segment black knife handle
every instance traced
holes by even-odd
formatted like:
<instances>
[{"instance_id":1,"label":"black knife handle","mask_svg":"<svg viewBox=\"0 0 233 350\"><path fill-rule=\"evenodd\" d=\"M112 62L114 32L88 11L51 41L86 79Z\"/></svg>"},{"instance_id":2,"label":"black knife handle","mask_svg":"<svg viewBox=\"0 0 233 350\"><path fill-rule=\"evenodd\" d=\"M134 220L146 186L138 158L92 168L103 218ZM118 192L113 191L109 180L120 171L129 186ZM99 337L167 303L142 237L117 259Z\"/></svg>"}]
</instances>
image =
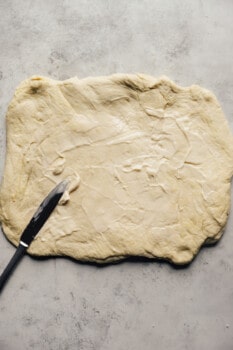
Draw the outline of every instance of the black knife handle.
<instances>
[{"instance_id":1,"label":"black knife handle","mask_svg":"<svg viewBox=\"0 0 233 350\"><path fill-rule=\"evenodd\" d=\"M13 256L3 272L0 277L0 293L5 283L10 275L13 271L17 264L23 256L27 248L28 247L22 246L24 245L19 244Z\"/></svg>"}]
</instances>

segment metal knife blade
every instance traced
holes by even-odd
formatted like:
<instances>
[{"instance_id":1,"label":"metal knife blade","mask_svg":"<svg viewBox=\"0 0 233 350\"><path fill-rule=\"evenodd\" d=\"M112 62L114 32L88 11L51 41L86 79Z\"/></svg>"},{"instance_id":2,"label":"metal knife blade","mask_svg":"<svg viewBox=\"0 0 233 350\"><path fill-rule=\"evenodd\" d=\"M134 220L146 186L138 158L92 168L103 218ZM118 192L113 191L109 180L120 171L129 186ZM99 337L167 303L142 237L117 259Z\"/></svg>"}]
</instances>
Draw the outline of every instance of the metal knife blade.
<instances>
[{"instance_id":1,"label":"metal knife blade","mask_svg":"<svg viewBox=\"0 0 233 350\"><path fill-rule=\"evenodd\" d=\"M26 227L22 234L20 238L19 246L17 248L15 253L7 266L3 272L0 277L0 292L3 287L10 274L13 270L24 254L26 250L29 246L35 237L47 220L57 205L59 201L66 189L68 184L68 180L64 180L55 187L42 202L36 211L29 223Z\"/></svg>"}]
</instances>

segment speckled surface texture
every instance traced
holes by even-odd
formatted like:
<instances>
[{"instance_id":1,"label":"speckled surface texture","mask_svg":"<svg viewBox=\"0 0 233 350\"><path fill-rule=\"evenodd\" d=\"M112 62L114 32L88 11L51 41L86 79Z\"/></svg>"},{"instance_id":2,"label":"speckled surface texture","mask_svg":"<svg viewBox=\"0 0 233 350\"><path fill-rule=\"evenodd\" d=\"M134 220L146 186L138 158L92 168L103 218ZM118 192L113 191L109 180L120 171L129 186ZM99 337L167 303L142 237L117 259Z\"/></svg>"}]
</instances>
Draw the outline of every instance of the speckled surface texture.
<instances>
[{"instance_id":1,"label":"speckled surface texture","mask_svg":"<svg viewBox=\"0 0 233 350\"><path fill-rule=\"evenodd\" d=\"M148 350L156 349L163 350L233 350L233 314L232 310L233 290L233 216L231 211L226 231L221 241L213 248L204 248L188 268L177 269L166 263L139 261L129 261L103 267L81 264L63 258L38 260L25 256L0 296L0 350L42 349L59 350L117 350L121 349ZM213 91L219 99L233 131L233 67L232 63L233 51L233 2L229 0L196 0L162 0L132 1L115 0L39 1L0 1L0 43L1 47L0 64L0 170L2 175L5 152L5 129L4 118L7 106L17 85L24 79L34 74L49 76L56 79L64 79L76 75L80 77L104 75L119 72L135 73L140 72L156 76L167 75L177 83L184 86L197 83ZM0 234L0 270L2 270L16 249Z\"/></svg>"}]
</instances>

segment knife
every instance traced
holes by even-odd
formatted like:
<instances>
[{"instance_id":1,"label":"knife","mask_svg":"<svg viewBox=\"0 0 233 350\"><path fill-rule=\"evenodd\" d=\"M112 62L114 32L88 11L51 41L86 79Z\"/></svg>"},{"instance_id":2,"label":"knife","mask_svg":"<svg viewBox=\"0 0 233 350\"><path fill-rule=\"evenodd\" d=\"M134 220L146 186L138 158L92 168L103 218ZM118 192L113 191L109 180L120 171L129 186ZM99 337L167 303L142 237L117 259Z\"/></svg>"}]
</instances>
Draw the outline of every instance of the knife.
<instances>
[{"instance_id":1,"label":"knife","mask_svg":"<svg viewBox=\"0 0 233 350\"><path fill-rule=\"evenodd\" d=\"M19 244L13 256L3 272L0 277L0 293L11 272L15 269L16 265L20 260L33 240L47 220L57 205L59 201L66 189L68 184L68 180L64 180L57 185L47 196L40 205L34 214L32 218L21 235Z\"/></svg>"}]
</instances>

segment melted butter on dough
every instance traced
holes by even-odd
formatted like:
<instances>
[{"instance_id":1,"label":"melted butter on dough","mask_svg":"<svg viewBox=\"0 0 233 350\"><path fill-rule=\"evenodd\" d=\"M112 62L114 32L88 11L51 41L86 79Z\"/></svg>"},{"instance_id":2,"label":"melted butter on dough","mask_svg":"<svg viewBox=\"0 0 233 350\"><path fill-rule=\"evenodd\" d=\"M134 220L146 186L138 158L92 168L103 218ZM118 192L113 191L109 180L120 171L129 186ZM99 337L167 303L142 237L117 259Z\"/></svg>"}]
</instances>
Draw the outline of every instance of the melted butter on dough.
<instances>
[{"instance_id":1,"label":"melted butter on dough","mask_svg":"<svg viewBox=\"0 0 233 350\"><path fill-rule=\"evenodd\" d=\"M42 77L34 77L22 82L16 91L7 113L7 154L4 176L0 196L0 217L4 232L11 242L17 245L21 233L41 201L55 184L66 178L69 182L69 186L55 211L30 247L28 252L34 255L66 255L81 260L108 262L132 255L163 258L178 264L189 263L204 243L217 241L221 236L228 216L230 201L230 182L233 171L233 138L218 102L212 93L198 86L183 88L176 85L167 78L158 79L143 75L115 75L108 77L88 78L81 80L74 78L62 82Z\"/></svg>"}]
</instances>

